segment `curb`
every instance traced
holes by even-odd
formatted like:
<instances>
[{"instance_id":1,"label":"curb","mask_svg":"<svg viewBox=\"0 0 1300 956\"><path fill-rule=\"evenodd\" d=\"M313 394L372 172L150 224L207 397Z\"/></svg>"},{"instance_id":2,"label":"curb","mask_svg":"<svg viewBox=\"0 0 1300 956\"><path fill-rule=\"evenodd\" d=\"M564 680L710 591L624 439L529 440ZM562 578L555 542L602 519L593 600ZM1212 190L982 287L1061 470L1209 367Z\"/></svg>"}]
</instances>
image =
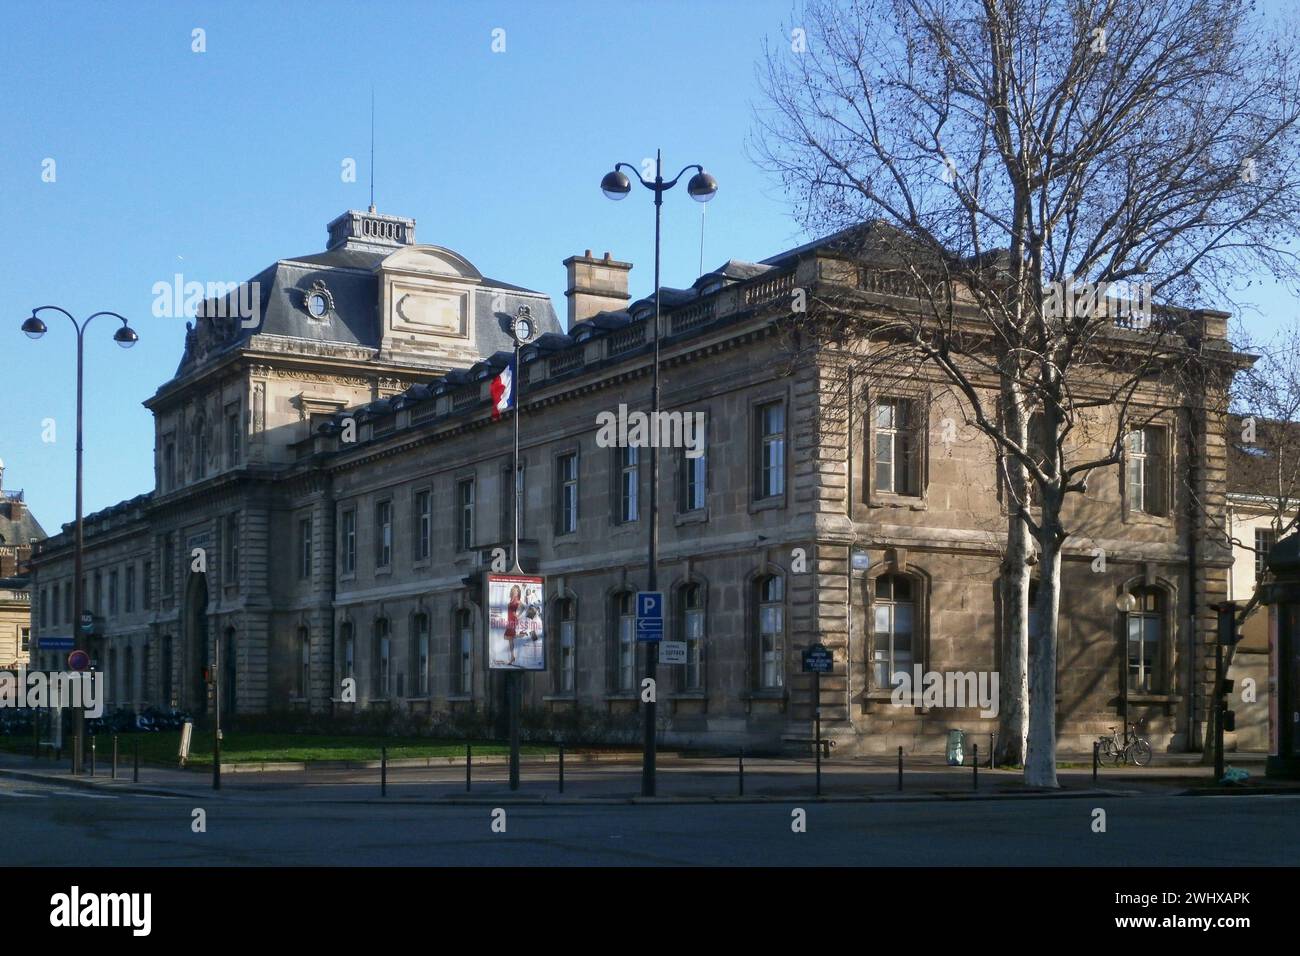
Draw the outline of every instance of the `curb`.
<instances>
[{"instance_id":1,"label":"curb","mask_svg":"<svg viewBox=\"0 0 1300 956\"><path fill-rule=\"evenodd\" d=\"M103 778L76 777L70 774L66 776L7 768L0 768L0 774L22 780L87 789L109 790L117 792L159 796L178 797L194 796L187 792L140 786L133 783L120 784L107 777Z\"/></svg>"}]
</instances>

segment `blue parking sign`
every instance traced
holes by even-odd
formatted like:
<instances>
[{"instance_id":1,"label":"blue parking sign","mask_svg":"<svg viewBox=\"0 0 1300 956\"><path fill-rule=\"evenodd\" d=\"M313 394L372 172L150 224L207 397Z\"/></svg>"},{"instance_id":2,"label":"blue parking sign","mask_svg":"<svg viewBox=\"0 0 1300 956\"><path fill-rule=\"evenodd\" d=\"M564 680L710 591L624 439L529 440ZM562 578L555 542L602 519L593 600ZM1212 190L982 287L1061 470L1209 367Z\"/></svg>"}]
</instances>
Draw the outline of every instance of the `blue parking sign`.
<instances>
[{"instance_id":1,"label":"blue parking sign","mask_svg":"<svg viewBox=\"0 0 1300 956\"><path fill-rule=\"evenodd\" d=\"M664 597L663 592L636 592L636 637L639 642L655 642L662 641L663 633L663 619Z\"/></svg>"}]
</instances>

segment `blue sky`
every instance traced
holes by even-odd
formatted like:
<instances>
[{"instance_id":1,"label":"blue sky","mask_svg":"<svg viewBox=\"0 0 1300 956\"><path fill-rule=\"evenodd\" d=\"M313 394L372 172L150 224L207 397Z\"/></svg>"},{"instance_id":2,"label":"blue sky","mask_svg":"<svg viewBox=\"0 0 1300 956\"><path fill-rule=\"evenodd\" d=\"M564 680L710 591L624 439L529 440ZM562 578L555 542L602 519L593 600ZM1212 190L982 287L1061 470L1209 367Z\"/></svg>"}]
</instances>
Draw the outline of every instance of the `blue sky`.
<instances>
[{"instance_id":1,"label":"blue sky","mask_svg":"<svg viewBox=\"0 0 1300 956\"><path fill-rule=\"evenodd\" d=\"M419 241L455 248L489 276L547 292L563 314L564 257L588 249L634 262L633 295L646 295L652 282L653 207L645 190L618 204L599 193L599 179L616 160L639 164L661 146L670 172L699 161L719 179L720 193L708 207L704 259L706 270L729 258L759 260L805 240L779 190L752 162L746 149L757 92L755 67L764 37L779 37L793 10L791 0L718 2L492 3L6 3L0 7L0 213L7 248L0 260L0 372L6 407L0 418L0 456L6 461L5 488L24 488L33 511L49 533L73 517L75 351L72 326L56 316L43 340L31 343L17 329L34 305L58 304L81 317L102 308L127 314L140 335L140 345L125 353L112 343L113 321L98 318L86 332L86 513L152 488L152 420L140 403L173 373L181 355L185 320L152 318L153 284L179 273L202 282L245 280L276 259L324 250L326 223L341 211L367 206L371 83L376 97L376 204L381 211L414 217ZM664 283L686 286L699 274L701 211L681 186L665 202ZM1290 299L1273 292L1260 298L1270 316L1290 307ZM357 182L342 182L342 163L356 159ZM195 28L206 31L206 53L191 51ZM55 442L41 441L45 419L55 419ZM55 160L55 182L42 182L42 163ZM496 29L505 30L505 52L491 50Z\"/></svg>"}]
</instances>

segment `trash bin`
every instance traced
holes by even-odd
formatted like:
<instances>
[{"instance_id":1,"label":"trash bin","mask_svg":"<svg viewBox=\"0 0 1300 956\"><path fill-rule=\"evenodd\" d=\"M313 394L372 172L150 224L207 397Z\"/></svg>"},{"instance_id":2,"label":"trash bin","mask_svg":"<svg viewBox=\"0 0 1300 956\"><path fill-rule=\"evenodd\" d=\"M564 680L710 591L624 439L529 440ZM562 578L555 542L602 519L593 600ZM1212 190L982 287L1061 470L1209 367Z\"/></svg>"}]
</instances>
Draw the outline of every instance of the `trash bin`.
<instances>
[{"instance_id":1,"label":"trash bin","mask_svg":"<svg viewBox=\"0 0 1300 956\"><path fill-rule=\"evenodd\" d=\"M947 753L947 763L951 766L959 766L963 764L965 745L965 732L961 730L950 730L948 734Z\"/></svg>"}]
</instances>

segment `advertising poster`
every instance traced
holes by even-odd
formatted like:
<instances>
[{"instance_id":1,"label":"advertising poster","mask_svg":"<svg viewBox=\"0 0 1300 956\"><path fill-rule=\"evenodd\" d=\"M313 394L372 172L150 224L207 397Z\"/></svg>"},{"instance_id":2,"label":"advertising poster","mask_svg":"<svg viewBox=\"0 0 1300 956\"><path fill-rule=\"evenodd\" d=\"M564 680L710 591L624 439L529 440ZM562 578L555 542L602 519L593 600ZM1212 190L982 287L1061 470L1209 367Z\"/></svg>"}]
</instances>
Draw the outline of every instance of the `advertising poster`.
<instances>
[{"instance_id":1,"label":"advertising poster","mask_svg":"<svg viewBox=\"0 0 1300 956\"><path fill-rule=\"evenodd\" d=\"M538 575L486 574L485 594L488 606L488 645L489 665L491 669L538 671L545 670L544 595L544 578Z\"/></svg>"}]
</instances>

